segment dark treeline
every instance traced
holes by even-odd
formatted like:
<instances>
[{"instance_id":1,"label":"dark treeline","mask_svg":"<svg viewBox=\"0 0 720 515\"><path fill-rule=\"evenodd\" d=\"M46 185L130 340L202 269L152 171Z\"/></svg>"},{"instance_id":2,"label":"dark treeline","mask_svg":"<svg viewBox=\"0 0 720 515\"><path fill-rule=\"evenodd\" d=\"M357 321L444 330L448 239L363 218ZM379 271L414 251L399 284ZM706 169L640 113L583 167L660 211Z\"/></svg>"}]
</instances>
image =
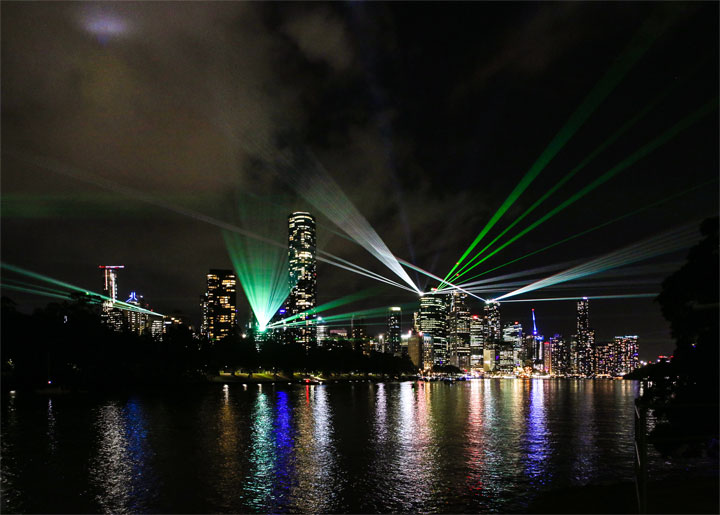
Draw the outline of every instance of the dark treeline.
<instances>
[{"instance_id":1,"label":"dark treeline","mask_svg":"<svg viewBox=\"0 0 720 515\"><path fill-rule=\"evenodd\" d=\"M78 297L71 301L51 304L30 314L21 313L11 299L2 297L2 381L4 388L35 388L48 386L87 389L106 387L204 382L221 370L230 371L240 370L249 373L265 370L286 373L378 373L392 376L415 372L409 360L373 352L368 355L352 348L351 342L338 342L330 348L314 348L307 351L299 344L284 344L271 340L260 343L258 352L255 340L235 333L213 344L196 338L186 326L170 326L162 339L154 339L149 335L115 331L103 324L97 307Z\"/></svg>"},{"instance_id":2,"label":"dark treeline","mask_svg":"<svg viewBox=\"0 0 720 515\"><path fill-rule=\"evenodd\" d=\"M718 456L720 375L719 296L720 291L718 217L704 221L700 229L704 239L689 251L686 263L663 282L661 292L657 299L664 316L670 323L672 334L676 341L674 356L670 363L658 363L634 371L628 378L647 380L649 385L643 396L643 400L658 420L649 436L655 447L665 455L681 455L686 457L704 455Z\"/></svg>"}]
</instances>

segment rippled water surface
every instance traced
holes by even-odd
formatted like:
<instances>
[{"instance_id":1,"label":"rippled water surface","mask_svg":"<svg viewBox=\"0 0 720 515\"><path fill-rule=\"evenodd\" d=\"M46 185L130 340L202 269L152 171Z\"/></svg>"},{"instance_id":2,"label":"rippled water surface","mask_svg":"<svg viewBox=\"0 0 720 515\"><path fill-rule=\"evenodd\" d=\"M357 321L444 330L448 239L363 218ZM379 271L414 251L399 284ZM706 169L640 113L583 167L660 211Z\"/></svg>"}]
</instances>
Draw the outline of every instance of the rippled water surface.
<instances>
[{"instance_id":1,"label":"rippled water surface","mask_svg":"<svg viewBox=\"0 0 720 515\"><path fill-rule=\"evenodd\" d=\"M251 512L439 512L522 511L541 491L633 477L633 400L637 393L637 383L624 381L523 380L487 379L449 385L437 383L356 383L321 386L279 385L216 385L159 393L109 397L86 395L40 396L19 393L2 398L2 512L162 512L166 513Z\"/></svg>"}]
</instances>

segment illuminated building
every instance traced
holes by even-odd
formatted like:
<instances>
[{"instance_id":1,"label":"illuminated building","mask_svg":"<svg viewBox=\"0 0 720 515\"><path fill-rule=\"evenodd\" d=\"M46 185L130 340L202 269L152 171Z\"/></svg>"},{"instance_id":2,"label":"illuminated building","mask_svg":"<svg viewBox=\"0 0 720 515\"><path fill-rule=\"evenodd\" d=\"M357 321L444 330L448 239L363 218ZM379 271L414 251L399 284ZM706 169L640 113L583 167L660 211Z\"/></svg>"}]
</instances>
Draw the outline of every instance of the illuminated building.
<instances>
[{"instance_id":1,"label":"illuminated building","mask_svg":"<svg viewBox=\"0 0 720 515\"><path fill-rule=\"evenodd\" d=\"M400 307L391 307L388 309L387 320L387 325L386 342L387 352L394 355L401 355L401 334L402 312Z\"/></svg>"},{"instance_id":2,"label":"illuminated building","mask_svg":"<svg viewBox=\"0 0 720 515\"><path fill-rule=\"evenodd\" d=\"M485 303L485 318L486 322L485 327L486 331L485 338L485 348L491 348L500 342L502 338L501 332L500 311L498 302L489 301Z\"/></svg>"},{"instance_id":3,"label":"illuminated building","mask_svg":"<svg viewBox=\"0 0 720 515\"><path fill-rule=\"evenodd\" d=\"M447 351L447 309L444 296L436 294L425 294L420 299L420 307L419 324L421 332L432 337L433 353L433 365L449 365Z\"/></svg>"},{"instance_id":4,"label":"illuminated building","mask_svg":"<svg viewBox=\"0 0 720 515\"><path fill-rule=\"evenodd\" d=\"M368 340L366 332L363 318L358 318L356 321L354 317L351 320L351 330L350 332L353 345L353 348L358 350L365 349L365 344Z\"/></svg>"},{"instance_id":5,"label":"illuminated building","mask_svg":"<svg viewBox=\"0 0 720 515\"><path fill-rule=\"evenodd\" d=\"M483 359L483 365L484 371L489 372L498 370L500 363L500 350L502 335L501 337L500 316L499 303L491 301L485 303L484 311L485 313Z\"/></svg>"},{"instance_id":6,"label":"illuminated building","mask_svg":"<svg viewBox=\"0 0 720 515\"><path fill-rule=\"evenodd\" d=\"M148 324L148 318L147 314L138 312L139 311L126 310L125 313L127 328L132 332L139 334L141 334L145 331ZM145 307L141 305L142 295L139 299L135 291L131 292L129 297L125 302L139 307Z\"/></svg>"},{"instance_id":7,"label":"illuminated building","mask_svg":"<svg viewBox=\"0 0 720 515\"><path fill-rule=\"evenodd\" d=\"M479 315L472 315L470 321L470 368L476 370L481 370L483 367L483 349L485 328L484 327L484 319L479 317Z\"/></svg>"},{"instance_id":8,"label":"illuminated building","mask_svg":"<svg viewBox=\"0 0 720 515\"><path fill-rule=\"evenodd\" d=\"M316 269L316 237L315 220L313 216L306 212L294 212L288 218L288 261L290 293L287 302L288 315L293 316L307 311L316 307L317 284ZM301 314L297 321L306 323L295 328L291 331L295 340L303 344L306 348L315 344L317 340L315 322L316 314Z\"/></svg>"},{"instance_id":9,"label":"illuminated building","mask_svg":"<svg viewBox=\"0 0 720 515\"><path fill-rule=\"evenodd\" d=\"M232 270L211 269L207 275L207 288L203 302L203 336L212 342L220 340L231 333L235 325L236 315L236 286L237 282L235 274Z\"/></svg>"},{"instance_id":10,"label":"illuminated building","mask_svg":"<svg viewBox=\"0 0 720 515\"><path fill-rule=\"evenodd\" d=\"M639 367L638 346L638 338L635 334L631 336L616 336L614 339L614 344L616 355L616 365L617 363L616 375L621 376L626 374L634 370Z\"/></svg>"},{"instance_id":11,"label":"illuminated building","mask_svg":"<svg viewBox=\"0 0 720 515\"><path fill-rule=\"evenodd\" d=\"M543 353L543 372L547 374L552 374L552 347L551 342L546 341L542 344L544 348Z\"/></svg>"},{"instance_id":12,"label":"illuminated building","mask_svg":"<svg viewBox=\"0 0 720 515\"><path fill-rule=\"evenodd\" d=\"M467 297L467 293L455 290L450 296L450 303L448 317L448 348L450 356L450 363L462 369L468 369L470 366L470 313L466 303Z\"/></svg>"},{"instance_id":13,"label":"illuminated building","mask_svg":"<svg viewBox=\"0 0 720 515\"><path fill-rule=\"evenodd\" d=\"M420 332L419 334L422 335L423 354L422 359L422 365L424 370L428 370L432 368L433 362L433 338L431 335Z\"/></svg>"},{"instance_id":14,"label":"illuminated building","mask_svg":"<svg viewBox=\"0 0 720 515\"><path fill-rule=\"evenodd\" d=\"M118 270L124 268L124 265L100 265L99 268L103 270L103 294L106 298L102 302L102 319L104 323L111 327L116 331L122 331L125 324L125 317L123 311L115 305L117 300L118 278Z\"/></svg>"},{"instance_id":15,"label":"illuminated building","mask_svg":"<svg viewBox=\"0 0 720 515\"><path fill-rule=\"evenodd\" d=\"M589 326L589 302L586 297L577 302L577 330L575 346L576 374L587 377L595 374L595 355L594 332Z\"/></svg>"},{"instance_id":16,"label":"illuminated building","mask_svg":"<svg viewBox=\"0 0 720 515\"><path fill-rule=\"evenodd\" d=\"M507 367L513 368L524 366L522 361L524 350L522 325L517 321L513 324L506 324L503 330L503 351L510 354L509 358L504 353L501 357L501 363L507 370Z\"/></svg>"},{"instance_id":17,"label":"illuminated building","mask_svg":"<svg viewBox=\"0 0 720 515\"><path fill-rule=\"evenodd\" d=\"M551 355L552 363L551 367L553 372L552 373L556 375L566 375L570 373L570 350L568 342L566 342L560 334L556 334L550 339Z\"/></svg>"},{"instance_id":18,"label":"illuminated building","mask_svg":"<svg viewBox=\"0 0 720 515\"><path fill-rule=\"evenodd\" d=\"M323 344L329 337L328 327L327 324L322 321L322 317L318 317L318 321L316 333L317 341L318 346L322 346Z\"/></svg>"},{"instance_id":19,"label":"illuminated building","mask_svg":"<svg viewBox=\"0 0 720 515\"><path fill-rule=\"evenodd\" d=\"M605 342L596 344L596 376L617 376L617 365L616 342Z\"/></svg>"}]
</instances>

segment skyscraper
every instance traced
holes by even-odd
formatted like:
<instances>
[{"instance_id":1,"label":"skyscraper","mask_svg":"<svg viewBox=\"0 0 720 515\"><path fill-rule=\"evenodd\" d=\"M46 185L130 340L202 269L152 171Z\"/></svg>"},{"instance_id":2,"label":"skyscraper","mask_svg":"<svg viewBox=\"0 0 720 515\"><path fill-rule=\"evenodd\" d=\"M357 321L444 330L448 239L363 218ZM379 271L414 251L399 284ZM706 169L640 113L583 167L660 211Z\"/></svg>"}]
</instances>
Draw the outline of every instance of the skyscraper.
<instances>
[{"instance_id":1,"label":"skyscraper","mask_svg":"<svg viewBox=\"0 0 720 515\"><path fill-rule=\"evenodd\" d=\"M387 352L394 355L399 355L401 351L401 334L402 312L400 307L389 307L387 315L387 323L386 342Z\"/></svg>"},{"instance_id":2,"label":"skyscraper","mask_svg":"<svg viewBox=\"0 0 720 515\"><path fill-rule=\"evenodd\" d=\"M577 328L575 353L576 359L576 373L585 376L592 376L595 372L595 354L594 331L589 328L589 300L585 297L577 302Z\"/></svg>"},{"instance_id":3,"label":"skyscraper","mask_svg":"<svg viewBox=\"0 0 720 515\"><path fill-rule=\"evenodd\" d=\"M472 315L470 322L470 368L476 370L482 370L483 366L483 352L485 331L484 324L485 320L478 315Z\"/></svg>"},{"instance_id":4,"label":"skyscraper","mask_svg":"<svg viewBox=\"0 0 720 515\"><path fill-rule=\"evenodd\" d=\"M105 297L102 304L102 320L116 331L120 331L124 328L125 322L125 318L122 310L114 305L117 301L118 279L118 270L124 268L124 265L100 265L99 268L103 270L103 294Z\"/></svg>"},{"instance_id":5,"label":"skyscraper","mask_svg":"<svg viewBox=\"0 0 720 515\"><path fill-rule=\"evenodd\" d=\"M434 365L448 365L447 344L447 310L444 295L429 293L425 293L420 300L420 305L419 324L421 332L432 337L432 352Z\"/></svg>"},{"instance_id":6,"label":"skyscraper","mask_svg":"<svg viewBox=\"0 0 720 515\"><path fill-rule=\"evenodd\" d=\"M487 372L494 371L499 364L499 352L502 338L501 333L499 303L490 301L485 303L485 329L483 353L484 357L484 370Z\"/></svg>"},{"instance_id":7,"label":"skyscraper","mask_svg":"<svg viewBox=\"0 0 720 515\"><path fill-rule=\"evenodd\" d=\"M467 304L467 294L457 290L450 295L450 307L448 315L448 325L449 329L448 340L448 345L450 356L450 363L462 369L468 369L470 366L470 314Z\"/></svg>"},{"instance_id":8,"label":"skyscraper","mask_svg":"<svg viewBox=\"0 0 720 515\"><path fill-rule=\"evenodd\" d=\"M316 226L314 217L306 212L294 212L288 218L288 246L289 280L290 291L287 302L288 315L291 316L306 312L316 306L317 287L316 266ZM303 344L306 348L315 344L317 340L316 333L316 314L310 314L304 313L297 320L305 323L291 330L295 340Z\"/></svg>"},{"instance_id":9,"label":"skyscraper","mask_svg":"<svg viewBox=\"0 0 720 515\"><path fill-rule=\"evenodd\" d=\"M231 333L234 327L236 319L236 288L237 282L235 274L232 270L211 269L207 275L207 290L202 300L203 314L203 335L211 342L219 340Z\"/></svg>"}]
</instances>

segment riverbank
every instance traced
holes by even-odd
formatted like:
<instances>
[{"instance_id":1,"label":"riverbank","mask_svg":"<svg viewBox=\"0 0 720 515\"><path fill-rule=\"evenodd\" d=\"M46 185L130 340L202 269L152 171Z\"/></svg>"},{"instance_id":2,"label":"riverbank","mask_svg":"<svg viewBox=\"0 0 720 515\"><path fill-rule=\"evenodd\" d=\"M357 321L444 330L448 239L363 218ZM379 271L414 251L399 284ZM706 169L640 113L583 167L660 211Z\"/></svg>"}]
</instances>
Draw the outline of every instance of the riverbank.
<instances>
[{"instance_id":1,"label":"riverbank","mask_svg":"<svg viewBox=\"0 0 720 515\"><path fill-rule=\"evenodd\" d=\"M591 485L555 490L540 494L528 508L528 513L546 514L553 513L567 514L574 513L601 513L610 514L639 513L634 482L621 482L619 483ZM700 477L702 478L667 479L649 482L647 486L647 513L662 514L677 514L682 513L693 514L720 513L720 491L717 478Z\"/></svg>"}]
</instances>

